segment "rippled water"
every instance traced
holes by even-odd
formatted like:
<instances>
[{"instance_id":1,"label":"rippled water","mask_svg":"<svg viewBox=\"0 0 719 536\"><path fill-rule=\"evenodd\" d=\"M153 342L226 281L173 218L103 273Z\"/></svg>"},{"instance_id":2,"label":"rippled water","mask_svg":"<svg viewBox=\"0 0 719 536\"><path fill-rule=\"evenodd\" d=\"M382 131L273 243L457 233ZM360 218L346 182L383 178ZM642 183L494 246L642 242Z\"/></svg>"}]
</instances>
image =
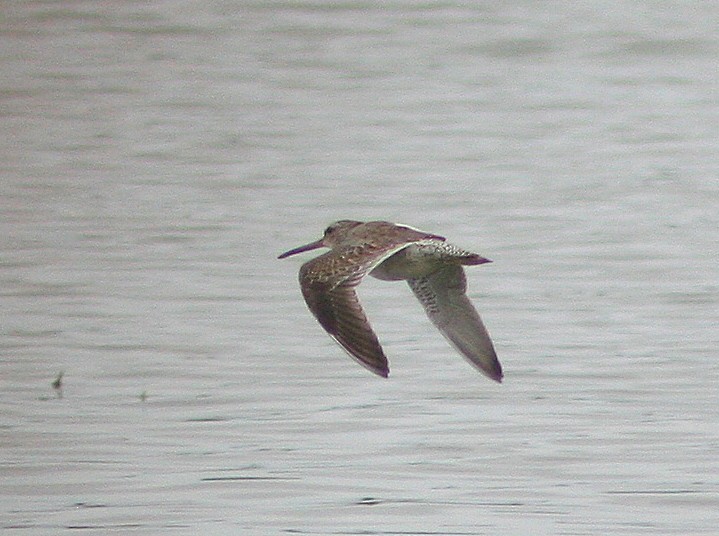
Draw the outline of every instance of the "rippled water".
<instances>
[{"instance_id":1,"label":"rippled water","mask_svg":"<svg viewBox=\"0 0 719 536\"><path fill-rule=\"evenodd\" d=\"M719 524L719 269L719 186L718 9L709 3L561 2L466 3L454 2L39 2L4 2L0 22L1 279L0 346L0 526L6 534L53 534L82 529L84 533L151 534L714 535ZM297 269L310 255L277 261L277 253L315 238L337 218L390 219L434 231L495 261L468 271L471 298L478 304L505 367L505 384L495 386L462 361L431 326L405 285L368 280L359 291L393 367L389 380L378 379L348 359L308 314L296 284Z\"/></svg>"}]
</instances>

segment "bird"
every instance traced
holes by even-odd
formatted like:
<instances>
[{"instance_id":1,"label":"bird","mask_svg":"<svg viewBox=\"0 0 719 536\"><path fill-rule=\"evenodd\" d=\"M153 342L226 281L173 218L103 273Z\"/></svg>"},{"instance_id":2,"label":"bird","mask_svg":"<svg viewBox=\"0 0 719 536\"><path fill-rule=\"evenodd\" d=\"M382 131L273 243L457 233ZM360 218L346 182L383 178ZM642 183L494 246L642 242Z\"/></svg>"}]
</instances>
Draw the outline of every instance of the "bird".
<instances>
[{"instance_id":1,"label":"bird","mask_svg":"<svg viewBox=\"0 0 719 536\"><path fill-rule=\"evenodd\" d=\"M389 375L388 359L362 308L355 289L367 274L385 281L406 280L431 321L460 354L485 375L496 382L502 382L503 372L490 336L474 306L466 295L467 284L463 266L485 264L493 261L449 243L445 237L401 224L382 221L339 220L329 225L320 239L279 254L278 259L325 247L331 250L304 263L299 270L300 288L308 308L328 334L355 360L374 373L385 378Z\"/></svg>"}]
</instances>

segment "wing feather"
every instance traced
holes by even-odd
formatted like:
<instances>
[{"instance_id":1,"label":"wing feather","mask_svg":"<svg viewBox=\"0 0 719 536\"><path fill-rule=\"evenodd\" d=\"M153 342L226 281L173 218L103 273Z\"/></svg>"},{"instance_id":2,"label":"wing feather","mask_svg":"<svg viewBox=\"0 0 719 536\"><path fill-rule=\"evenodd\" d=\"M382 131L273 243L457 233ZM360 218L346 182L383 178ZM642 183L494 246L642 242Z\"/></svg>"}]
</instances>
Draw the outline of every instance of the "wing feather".
<instances>
[{"instance_id":1,"label":"wing feather","mask_svg":"<svg viewBox=\"0 0 719 536\"><path fill-rule=\"evenodd\" d=\"M409 285L423 306L429 318L449 342L470 362L491 379L501 383L503 373L490 337L478 313L466 295L466 279L463 268L459 265L448 265L429 276L408 280Z\"/></svg>"},{"instance_id":2,"label":"wing feather","mask_svg":"<svg viewBox=\"0 0 719 536\"><path fill-rule=\"evenodd\" d=\"M384 260L398 251L408 246L410 243L394 244L379 246L365 244L328 252L305 263L300 270L300 284L304 298L310 310L330 336L352 357L371 371L383 377L387 377L389 373L388 361L359 301L356 290L363 277Z\"/></svg>"}]
</instances>

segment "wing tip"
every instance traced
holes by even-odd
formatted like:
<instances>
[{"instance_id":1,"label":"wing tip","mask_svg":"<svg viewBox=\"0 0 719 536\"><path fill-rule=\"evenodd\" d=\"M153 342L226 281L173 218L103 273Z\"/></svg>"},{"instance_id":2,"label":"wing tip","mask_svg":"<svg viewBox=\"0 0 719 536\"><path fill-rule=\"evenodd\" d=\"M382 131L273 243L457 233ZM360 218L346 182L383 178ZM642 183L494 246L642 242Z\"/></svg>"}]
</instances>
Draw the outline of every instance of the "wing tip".
<instances>
[{"instance_id":1,"label":"wing tip","mask_svg":"<svg viewBox=\"0 0 719 536\"><path fill-rule=\"evenodd\" d=\"M487 369L480 367L480 369L486 376L500 384L502 383L504 376L501 366L498 360L495 359L492 367Z\"/></svg>"},{"instance_id":2,"label":"wing tip","mask_svg":"<svg viewBox=\"0 0 719 536\"><path fill-rule=\"evenodd\" d=\"M378 354L372 355L368 355L362 352L357 351L355 347L347 342L343 337L329 333L334 341L354 360L363 367L380 377L387 378L390 371L388 361L377 341L378 346L377 350Z\"/></svg>"},{"instance_id":3,"label":"wing tip","mask_svg":"<svg viewBox=\"0 0 719 536\"><path fill-rule=\"evenodd\" d=\"M382 365L378 366L372 365L363 361L359 361L359 363L372 372L376 375L386 379L389 375L390 371L388 365Z\"/></svg>"}]
</instances>

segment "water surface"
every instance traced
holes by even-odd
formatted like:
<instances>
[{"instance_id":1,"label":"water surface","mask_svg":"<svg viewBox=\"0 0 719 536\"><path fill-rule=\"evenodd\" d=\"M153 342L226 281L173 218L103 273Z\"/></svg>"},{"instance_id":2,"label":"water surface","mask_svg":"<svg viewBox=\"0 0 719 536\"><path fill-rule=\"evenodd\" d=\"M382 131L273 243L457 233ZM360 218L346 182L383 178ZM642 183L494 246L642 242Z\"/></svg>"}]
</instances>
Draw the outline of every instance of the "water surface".
<instances>
[{"instance_id":1,"label":"water surface","mask_svg":"<svg viewBox=\"0 0 719 536\"><path fill-rule=\"evenodd\" d=\"M719 524L719 445L718 346L719 106L716 62L718 9L703 3L576 2L491 4L388 2L378 6L360 2L49 3L7 2L0 20L1 235L0 390L0 526L6 534L161 534L714 535ZM306 256L277 261L277 253L317 238L327 224L338 218L389 219L438 233L495 261L468 271L470 290L494 339L507 376L502 386L488 381L457 356L426 319L405 284L367 280L359 290L390 360L391 376L383 381L355 364L323 333L303 304L295 277ZM50 385L63 372L61 390Z\"/></svg>"}]
</instances>

